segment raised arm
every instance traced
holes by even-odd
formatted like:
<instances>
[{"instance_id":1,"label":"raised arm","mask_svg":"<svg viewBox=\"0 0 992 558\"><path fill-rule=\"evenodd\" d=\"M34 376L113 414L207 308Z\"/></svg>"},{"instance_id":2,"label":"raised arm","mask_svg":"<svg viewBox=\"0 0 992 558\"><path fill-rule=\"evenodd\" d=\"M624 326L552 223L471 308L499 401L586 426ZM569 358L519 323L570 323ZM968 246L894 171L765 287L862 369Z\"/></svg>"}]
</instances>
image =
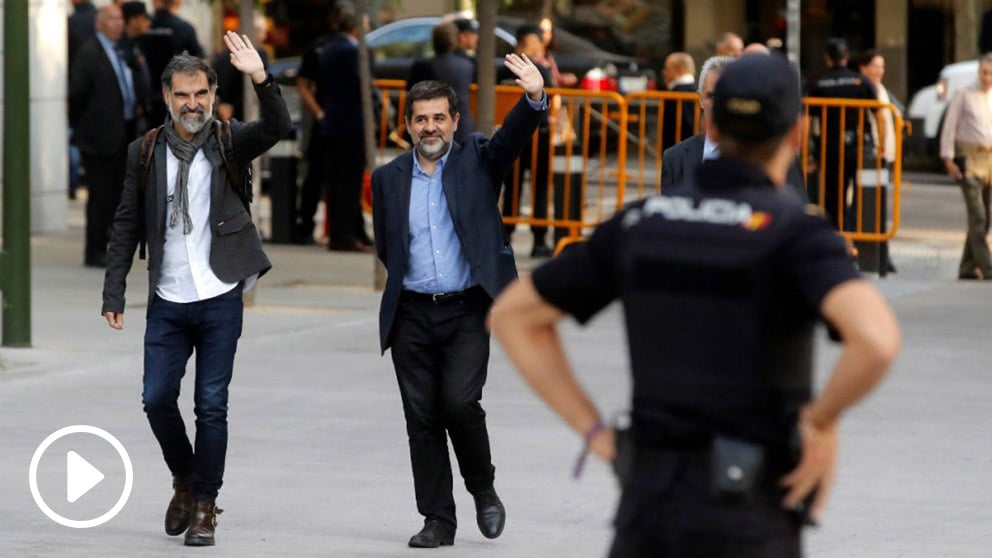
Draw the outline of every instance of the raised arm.
<instances>
[{"instance_id":1,"label":"raised arm","mask_svg":"<svg viewBox=\"0 0 992 558\"><path fill-rule=\"evenodd\" d=\"M260 119L234 128L234 144L236 156L245 164L263 153L288 134L292 126L290 116L276 84L268 79L268 75L265 71L263 61L247 36L240 36L230 30L224 37L224 41L231 53L231 64L242 73L249 75L253 83L260 102Z\"/></svg>"}]
</instances>

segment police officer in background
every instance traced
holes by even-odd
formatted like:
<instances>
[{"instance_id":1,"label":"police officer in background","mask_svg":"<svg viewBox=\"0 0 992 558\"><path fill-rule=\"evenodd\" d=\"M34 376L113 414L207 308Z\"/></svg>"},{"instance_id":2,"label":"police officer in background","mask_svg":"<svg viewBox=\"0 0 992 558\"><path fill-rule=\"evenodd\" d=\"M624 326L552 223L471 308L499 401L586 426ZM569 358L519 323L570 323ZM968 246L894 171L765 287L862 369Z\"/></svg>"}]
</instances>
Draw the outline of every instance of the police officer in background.
<instances>
[{"instance_id":1,"label":"police officer in background","mask_svg":"<svg viewBox=\"0 0 992 558\"><path fill-rule=\"evenodd\" d=\"M586 449L607 460L614 460L616 432L603 424L600 414L572 375L554 325L568 313L584 323L615 299L622 300L628 332L633 381L630 441L634 449L615 524L617 533L610 556L799 557L801 524L819 517L835 472L840 414L873 389L897 354L901 341L896 318L872 284L860 279L841 239L822 217L808 213L795 197L778 195L801 141L800 97L796 72L781 56L746 56L727 67L716 85L712 118L722 157L704 162L694 182L676 195L654 196L632 205L599 227L592 237L510 286L494 304L491 327L530 386L585 440ZM811 398L813 327L822 318L844 338L843 351L823 392Z\"/></svg>"},{"instance_id":2,"label":"police officer in background","mask_svg":"<svg viewBox=\"0 0 992 558\"><path fill-rule=\"evenodd\" d=\"M874 111L865 110L863 120L859 118L860 108L845 108L843 135L839 131L841 120L841 108L827 108L825 121L820 121L820 110L810 111L813 121L814 137L809 152L815 166L821 162L821 142L825 142L825 157L824 168L819 169L825 180L825 189L823 199L819 198L819 180L811 180L809 184L809 200L822 202L828 218L837 229L841 229L840 214L844 217L844 230L853 230L854 220L848 204L848 193L853 186L858 163L858 151L860 147L865 158L863 166L871 169L875 164L868 159L874 154L869 122ZM808 93L809 97L877 100L875 86L863 75L847 68L850 56L846 41L841 38L830 38L825 47L825 60L828 70L811 85ZM858 139L859 119L861 123L862 136ZM842 169L841 162L842 149L844 157Z\"/></svg>"}]
</instances>

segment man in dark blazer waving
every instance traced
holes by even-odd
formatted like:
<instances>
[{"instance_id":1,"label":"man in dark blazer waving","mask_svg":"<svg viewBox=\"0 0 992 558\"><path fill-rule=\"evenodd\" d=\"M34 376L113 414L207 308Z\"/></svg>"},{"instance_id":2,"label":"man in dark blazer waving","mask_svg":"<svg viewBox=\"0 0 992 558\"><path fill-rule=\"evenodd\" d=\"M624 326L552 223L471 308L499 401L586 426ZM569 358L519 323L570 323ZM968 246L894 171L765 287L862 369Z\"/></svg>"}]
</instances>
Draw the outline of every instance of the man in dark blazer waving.
<instances>
[{"instance_id":1,"label":"man in dark blazer waving","mask_svg":"<svg viewBox=\"0 0 992 558\"><path fill-rule=\"evenodd\" d=\"M146 161L141 139L130 144L122 199L115 215L103 293L103 313L111 328L123 329L125 280L141 237L147 239L149 288L144 345L143 406L173 478L174 492L165 515L165 532L173 537L186 531L186 546L213 546L216 521L215 499L222 484L228 439L227 416L229 387L243 316L242 290L271 267L246 207L247 197L235 189L244 187L229 177L225 156L242 169L288 133L292 123L279 91L249 40L229 32L224 38L234 67L251 77L260 105L261 120L246 123L230 122L230 135L216 132L213 113L218 76L203 60L186 54L174 56L162 74L162 89L170 116L151 148L151 159ZM194 407L196 418L195 440L191 445L177 402L188 359L196 351ZM233 145L233 154L220 143L227 136Z\"/></svg>"},{"instance_id":2,"label":"man in dark blazer waving","mask_svg":"<svg viewBox=\"0 0 992 558\"><path fill-rule=\"evenodd\" d=\"M435 547L453 544L456 524L451 471L446 436L450 436L466 487L475 499L477 525L486 538L496 538L502 533L506 512L494 489L494 472L484 411L480 403L487 373L490 339L485 323L491 302L517 274L512 250L505 238L498 203L502 179L548 108L541 71L526 57L509 54L504 63L526 94L507 116L501 129L488 139L476 132L461 143L452 140L459 123L458 99L451 87L438 81L421 81L409 91L406 104L407 125L416 148L372 173L373 211L377 255L389 272L380 310L380 339L383 352L390 346L406 419L418 510L425 520L423 529L408 541L411 547Z\"/></svg>"}]
</instances>

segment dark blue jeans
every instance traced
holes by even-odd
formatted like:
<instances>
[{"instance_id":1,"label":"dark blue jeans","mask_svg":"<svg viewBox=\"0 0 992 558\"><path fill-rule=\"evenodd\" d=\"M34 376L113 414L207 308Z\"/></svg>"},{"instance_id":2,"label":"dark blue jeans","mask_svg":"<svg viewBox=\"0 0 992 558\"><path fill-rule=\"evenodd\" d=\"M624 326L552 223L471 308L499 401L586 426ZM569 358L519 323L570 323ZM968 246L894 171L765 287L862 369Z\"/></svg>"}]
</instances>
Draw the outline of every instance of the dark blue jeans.
<instances>
[{"instance_id":1,"label":"dark blue jeans","mask_svg":"<svg viewBox=\"0 0 992 558\"><path fill-rule=\"evenodd\" d=\"M145 336L143 405L152 430L162 449L166 463L174 476L191 479L193 492L198 499L215 499L222 484L228 436L227 425L228 387L232 378L234 357L241 332L243 315L242 290L240 285L226 293L206 300L190 303L173 303L155 296L148 310ZM194 399L194 411L196 418L195 448L191 445L178 405L181 381L185 373L187 363L195 348L196 368Z\"/></svg>"}]
</instances>

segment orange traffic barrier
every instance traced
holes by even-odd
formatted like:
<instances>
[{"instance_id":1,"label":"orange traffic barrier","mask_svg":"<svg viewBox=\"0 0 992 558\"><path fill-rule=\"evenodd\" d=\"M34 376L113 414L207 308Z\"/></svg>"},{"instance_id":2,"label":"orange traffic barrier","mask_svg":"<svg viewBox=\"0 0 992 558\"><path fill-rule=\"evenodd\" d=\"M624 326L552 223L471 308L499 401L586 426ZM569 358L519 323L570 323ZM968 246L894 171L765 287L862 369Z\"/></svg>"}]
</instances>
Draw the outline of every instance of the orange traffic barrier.
<instances>
[{"instance_id":1,"label":"orange traffic barrier","mask_svg":"<svg viewBox=\"0 0 992 558\"><path fill-rule=\"evenodd\" d=\"M614 214L624 204L661 191L662 154L670 145L664 145L665 118L676 118L674 142L683 141L683 108L690 103L694 117L693 133L699 133L701 116L696 93L643 91L623 97L616 93L574 89L548 88L550 110L545 153L540 153L540 132L534 134L526 173L519 173L519 159L508 177L504 223L556 228L555 242L559 250ZM894 105L864 100L804 98L804 121L812 124L804 137L800 153L811 199L828 215L833 215L840 233L850 241L883 242L893 238L900 226L902 167L901 149L906 123ZM403 140L406 87L402 80L375 80L382 95L378 139L381 156L389 149L410 147ZM498 127L520 97L519 87L496 86L495 122ZM875 125L885 110L892 113L896 159L890 166L883 161L884 127ZM547 186L546 215L535 216L532 184L540 171ZM469 110L475 110L476 88L473 84ZM850 148L836 150L828 149L831 140ZM886 203L886 190L892 188L891 203ZM831 207L827 205L827 192L831 190ZM548 165L538 165L542 156ZM665 111L666 103L675 110ZM521 183L520 176L530 176Z\"/></svg>"},{"instance_id":2,"label":"orange traffic barrier","mask_svg":"<svg viewBox=\"0 0 992 558\"><path fill-rule=\"evenodd\" d=\"M801 155L811 201L820 207L842 235L852 241L883 242L890 240L898 231L901 213L902 149L904 122L900 113L894 105L877 101L806 97L804 101L804 121L809 122L809 133L804 134ZM893 122L895 159L890 166L884 161L885 126L881 124L885 111L890 112ZM887 191L892 189L891 208L887 207Z\"/></svg>"},{"instance_id":3,"label":"orange traffic barrier","mask_svg":"<svg viewBox=\"0 0 992 558\"><path fill-rule=\"evenodd\" d=\"M701 116L697 93L688 92L653 91L644 91L626 95L628 119L632 126L630 141L636 148L630 150L635 152L637 172L631 179L636 187L635 199L639 199L651 193L661 193L662 157L664 150L688 138L683 136L683 118L685 105L691 105L694 116L693 127L694 134L699 132ZM666 119L674 118L674 142L666 145L663 133L666 126ZM618 193L619 201L624 202L626 191Z\"/></svg>"},{"instance_id":4,"label":"orange traffic barrier","mask_svg":"<svg viewBox=\"0 0 992 558\"><path fill-rule=\"evenodd\" d=\"M547 138L541 141L541 131L535 132L529 147L529 168L524 169L531 178L523 183L518 161L504 183L509 192L504 198L504 222L508 224L526 224L532 227L556 227L555 239L581 236L584 229L595 226L613 214L617 208L615 196L611 195L614 181L621 183L625 180L627 129L625 102L622 96L614 92L600 92L575 89L547 88L550 105ZM520 88L509 86L497 86L497 119L499 123L520 97ZM541 189L546 198L535 203L533 186L539 179L548 187ZM529 191L530 211L526 211L522 202ZM533 210L539 202L547 208L546 213Z\"/></svg>"}]
</instances>

